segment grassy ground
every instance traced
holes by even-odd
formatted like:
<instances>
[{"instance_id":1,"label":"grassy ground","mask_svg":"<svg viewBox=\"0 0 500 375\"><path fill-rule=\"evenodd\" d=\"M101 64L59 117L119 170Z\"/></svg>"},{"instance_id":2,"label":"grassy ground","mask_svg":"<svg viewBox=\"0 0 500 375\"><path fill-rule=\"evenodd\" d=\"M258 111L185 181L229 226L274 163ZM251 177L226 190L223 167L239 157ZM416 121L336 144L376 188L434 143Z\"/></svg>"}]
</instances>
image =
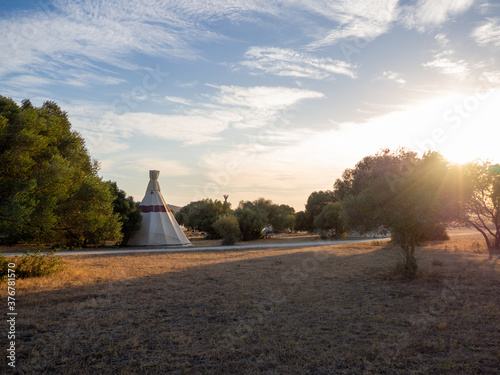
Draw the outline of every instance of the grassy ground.
<instances>
[{"instance_id":1,"label":"grassy ground","mask_svg":"<svg viewBox=\"0 0 500 375\"><path fill-rule=\"evenodd\" d=\"M53 276L17 281L17 374L36 374L295 374L500 374L500 268L497 258L490 262L482 249L480 235L453 237L450 241L431 243L418 250L417 257L423 273L420 279L410 282L400 280L391 273L402 256L398 249L380 242L301 249L274 249L249 251L162 253L139 255L76 256L64 259L68 269ZM6 282L0 284L0 296L6 301ZM7 368L5 354L0 359L0 372ZM5 347L6 336L3 332L0 343Z\"/></svg>"}]
</instances>

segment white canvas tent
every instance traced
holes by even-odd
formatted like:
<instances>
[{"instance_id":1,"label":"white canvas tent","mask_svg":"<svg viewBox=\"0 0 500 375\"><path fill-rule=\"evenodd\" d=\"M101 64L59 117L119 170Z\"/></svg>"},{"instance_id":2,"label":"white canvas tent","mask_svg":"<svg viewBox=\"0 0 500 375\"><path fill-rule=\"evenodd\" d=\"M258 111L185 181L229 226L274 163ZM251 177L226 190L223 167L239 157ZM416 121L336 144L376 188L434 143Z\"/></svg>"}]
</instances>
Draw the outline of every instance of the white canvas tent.
<instances>
[{"instance_id":1,"label":"white canvas tent","mask_svg":"<svg viewBox=\"0 0 500 375\"><path fill-rule=\"evenodd\" d=\"M161 194L158 179L160 171L154 170L149 170L150 179L145 196L139 206L142 216L142 228L129 240L128 245L133 246L163 246L167 245L178 246L190 246L191 244L183 232Z\"/></svg>"}]
</instances>

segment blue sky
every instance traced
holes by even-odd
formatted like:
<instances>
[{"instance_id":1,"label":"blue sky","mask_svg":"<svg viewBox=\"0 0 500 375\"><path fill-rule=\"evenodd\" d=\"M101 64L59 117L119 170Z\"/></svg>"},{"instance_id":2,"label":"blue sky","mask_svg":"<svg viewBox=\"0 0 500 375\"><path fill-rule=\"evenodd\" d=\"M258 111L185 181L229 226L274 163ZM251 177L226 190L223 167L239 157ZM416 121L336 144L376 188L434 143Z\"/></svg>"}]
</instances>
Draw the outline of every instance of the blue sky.
<instances>
[{"instance_id":1,"label":"blue sky","mask_svg":"<svg viewBox=\"0 0 500 375\"><path fill-rule=\"evenodd\" d=\"M226 193L235 207L239 201L263 197L301 209L311 191L330 189L345 168L351 167L363 157L384 148L406 147L420 153L433 148L454 162L464 162L479 158L500 162L499 132L500 100L500 3L486 0L350 1L247 0L243 1L141 1L20 1L4 0L0 6L0 94L19 101L28 97L36 106L53 99L68 113L74 128L84 136L90 153L101 163L101 176L118 182L120 187L140 201L148 182L148 169L159 169L161 189L169 203L181 205L203 198L221 199Z\"/></svg>"}]
</instances>

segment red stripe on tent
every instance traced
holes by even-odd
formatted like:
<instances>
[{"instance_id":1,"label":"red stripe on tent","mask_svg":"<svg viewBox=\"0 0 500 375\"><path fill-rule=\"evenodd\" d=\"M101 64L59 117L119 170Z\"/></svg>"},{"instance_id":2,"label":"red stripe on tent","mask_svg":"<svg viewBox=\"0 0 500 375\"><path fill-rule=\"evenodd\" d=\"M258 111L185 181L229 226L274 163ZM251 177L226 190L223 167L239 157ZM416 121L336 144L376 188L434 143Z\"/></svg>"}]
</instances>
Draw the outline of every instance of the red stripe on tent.
<instances>
[{"instance_id":1,"label":"red stripe on tent","mask_svg":"<svg viewBox=\"0 0 500 375\"><path fill-rule=\"evenodd\" d=\"M148 206L139 206L139 210L144 213L157 212L170 212L170 211L167 206L166 208L164 205L152 205Z\"/></svg>"}]
</instances>

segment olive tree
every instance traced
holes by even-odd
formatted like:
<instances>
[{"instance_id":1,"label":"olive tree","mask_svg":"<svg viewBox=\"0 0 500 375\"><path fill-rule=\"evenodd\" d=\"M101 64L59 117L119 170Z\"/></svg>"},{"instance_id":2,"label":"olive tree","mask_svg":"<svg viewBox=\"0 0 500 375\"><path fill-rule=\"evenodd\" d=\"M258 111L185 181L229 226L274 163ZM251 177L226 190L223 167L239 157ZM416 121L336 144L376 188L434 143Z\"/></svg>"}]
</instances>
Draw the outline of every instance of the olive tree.
<instances>
[{"instance_id":1,"label":"olive tree","mask_svg":"<svg viewBox=\"0 0 500 375\"><path fill-rule=\"evenodd\" d=\"M343 198L341 202L346 222L348 227L364 232L376 230L382 226L391 231L392 239L402 247L405 259L405 275L410 278L416 277L418 268L415 252L418 243L425 233L427 229L439 224L448 222L458 217L458 198L456 184L456 175L450 165L439 153L429 152L419 158L416 153L401 149L394 152L385 149L374 156L365 157L354 169L344 173L343 178L334 185L339 188L339 193Z\"/></svg>"}]
</instances>

